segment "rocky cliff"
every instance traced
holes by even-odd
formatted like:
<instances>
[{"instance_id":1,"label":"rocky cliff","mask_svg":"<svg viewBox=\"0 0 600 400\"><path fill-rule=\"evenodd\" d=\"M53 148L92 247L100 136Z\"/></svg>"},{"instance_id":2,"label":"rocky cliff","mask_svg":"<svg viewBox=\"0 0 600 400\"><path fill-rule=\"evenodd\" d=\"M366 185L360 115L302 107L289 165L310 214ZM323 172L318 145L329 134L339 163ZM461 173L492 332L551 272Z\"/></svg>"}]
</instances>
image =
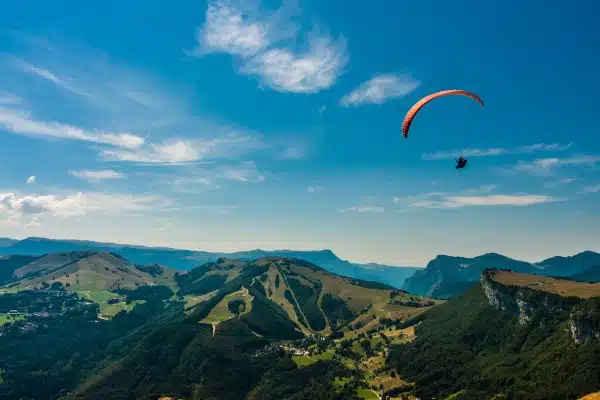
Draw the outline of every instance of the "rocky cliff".
<instances>
[{"instance_id":1,"label":"rocky cliff","mask_svg":"<svg viewBox=\"0 0 600 400\"><path fill-rule=\"evenodd\" d=\"M573 339L577 343L582 343L588 340L600 340L600 297L582 298L574 295L566 296L542 290L535 289L535 284L522 285L501 283L495 276L499 271L495 269L487 269L481 273L481 283L483 291L490 305L495 308L518 316L520 325L526 325L536 318L545 319L551 318L566 323L570 329ZM560 285L562 280L556 280L555 285ZM533 274L528 277L535 277Z\"/></svg>"}]
</instances>

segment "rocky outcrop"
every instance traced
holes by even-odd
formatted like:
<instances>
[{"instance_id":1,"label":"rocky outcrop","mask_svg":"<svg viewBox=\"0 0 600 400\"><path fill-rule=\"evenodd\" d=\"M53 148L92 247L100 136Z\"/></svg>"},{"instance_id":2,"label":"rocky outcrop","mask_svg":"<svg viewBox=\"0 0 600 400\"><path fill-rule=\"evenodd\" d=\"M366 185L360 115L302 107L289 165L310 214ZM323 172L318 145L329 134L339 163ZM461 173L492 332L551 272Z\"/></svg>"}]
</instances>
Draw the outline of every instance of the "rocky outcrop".
<instances>
[{"instance_id":1,"label":"rocky outcrop","mask_svg":"<svg viewBox=\"0 0 600 400\"><path fill-rule=\"evenodd\" d=\"M574 307L570 314L569 323L572 336L576 343L584 343L589 340L595 340L600 341L600 299L596 298L584 302L579 305Z\"/></svg>"},{"instance_id":2,"label":"rocky outcrop","mask_svg":"<svg viewBox=\"0 0 600 400\"><path fill-rule=\"evenodd\" d=\"M505 311L518 316L520 324L524 325L531 321L534 315L545 316L556 316L564 313L566 316L573 306L582 301L575 298L566 298L553 294L525 287L503 285L492 278L497 271L488 269L481 274L481 282L484 293L492 307Z\"/></svg>"},{"instance_id":3,"label":"rocky outcrop","mask_svg":"<svg viewBox=\"0 0 600 400\"><path fill-rule=\"evenodd\" d=\"M520 324L524 325L532 321L533 317L557 318L562 321L567 321L573 339L577 344L584 343L589 340L595 340L600 341L600 297L585 299L574 297L563 297L559 295L538 290L528 287L505 285L493 279L498 270L488 269L481 274L481 283L483 291L489 303L492 307L512 314L518 317Z\"/></svg>"}]
</instances>

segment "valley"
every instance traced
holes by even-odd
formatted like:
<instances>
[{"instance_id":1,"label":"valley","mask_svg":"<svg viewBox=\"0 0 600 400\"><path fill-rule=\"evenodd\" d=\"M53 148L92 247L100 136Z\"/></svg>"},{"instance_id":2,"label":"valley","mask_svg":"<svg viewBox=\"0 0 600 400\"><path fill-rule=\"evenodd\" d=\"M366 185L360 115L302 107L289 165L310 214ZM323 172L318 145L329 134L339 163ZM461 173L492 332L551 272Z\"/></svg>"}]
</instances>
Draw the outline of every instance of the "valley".
<instances>
[{"instance_id":1,"label":"valley","mask_svg":"<svg viewBox=\"0 0 600 400\"><path fill-rule=\"evenodd\" d=\"M498 398L578 398L600 388L600 381L591 371L597 371L600 358L600 284L497 268L483 268L477 281L449 300L415 294L386 284L338 275L304 259L270 256L249 260L221 257L188 270L175 270L155 263L140 265L112 252L78 250L32 256L6 256L0 260L4 282L0 289L0 345L6 350L0 357L1 372L0 389L15 396L62 400L116 398L157 399L162 396L177 399L393 399L478 399L488 395ZM539 382L554 381L552 396Z\"/></svg>"}]
</instances>

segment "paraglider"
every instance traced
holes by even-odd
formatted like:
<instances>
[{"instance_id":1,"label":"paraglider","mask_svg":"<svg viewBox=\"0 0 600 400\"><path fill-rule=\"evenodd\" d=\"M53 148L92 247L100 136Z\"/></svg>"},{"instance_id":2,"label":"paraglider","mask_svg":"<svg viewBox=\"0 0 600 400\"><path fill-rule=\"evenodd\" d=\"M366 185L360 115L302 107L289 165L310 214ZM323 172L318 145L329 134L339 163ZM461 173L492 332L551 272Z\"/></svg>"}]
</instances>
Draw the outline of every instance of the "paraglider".
<instances>
[{"instance_id":1,"label":"paraglider","mask_svg":"<svg viewBox=\"0 0 600 400\"><path fill-rule=\"evenodd\" d=\"M459 158L454 160L456 161L456 169L463 169L467 164L468 160L463 157L464 156L459 156Z\"/></svg>"},{"instance_id":2,"label":"paraglider","mask_svg":"<svg viewBox=\"0 0 600 400\"><path fill-rule=\"evenodd\" d=\"M482 100L475 94L471 92L464 90L443 90L426 96L413 105L406 115L402 124L402 134L407 139L409 130L413 120L419 111L427 104L431 101L439 97L451 95L459 95L466 96L478 102L483 106L484 104Z\"/></svg>"},{"instance_id":3,"label":"paraglider","mask_svg":"<svg viewBox=\"0 0 600 400\"><path fill-rule=\"evenodd\" d=\"M434 93L424 97L412 106L407 113L402 124L402 133L405 139L408 137L409 130L414 118L424 106L436 98L451 95L460 95L468 97L478 102L482 106L484 105L483 100L474 93L464 90L452 89L454 90L445 90ZM456 169L461 170L466 167L468 160L461 156L455 160L456 162Z\"/></svg>"}]
</instances>

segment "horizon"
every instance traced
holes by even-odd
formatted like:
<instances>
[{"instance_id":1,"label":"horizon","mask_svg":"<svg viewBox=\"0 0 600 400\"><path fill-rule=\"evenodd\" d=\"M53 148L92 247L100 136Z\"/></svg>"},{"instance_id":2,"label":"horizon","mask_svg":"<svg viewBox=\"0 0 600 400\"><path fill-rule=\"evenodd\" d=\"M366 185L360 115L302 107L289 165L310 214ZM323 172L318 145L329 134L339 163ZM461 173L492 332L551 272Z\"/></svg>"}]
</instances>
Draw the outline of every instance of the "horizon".
<instances>
[{"instance_id":1,"label":"horizon","mask_svg":"<svg viewBox=\"0 0 600 400\"><path fill-rule=\"evenodd\" d=\"M251 252L256 251L273 252L284 251L296 252L324 252L328 251L341 260L356 264L366 265L371 264L383 265L391 267L422 268L426 268L428 263L438 257L443 256L451 257L474 258L491 254L496 254L513 260L522 261L532 264L540 263L554 257L573 257L588 252L599 254L597 251L588 249L574 253L564 254L556 254L548 255L539 259L535 260L520 259L506 254L495 252L490 252L471 255L447 254L438 254L433 257L424 265L411 265L400 263L385 264L374 261L364 261L354 260L346 258L333 249L322 248L322 249L313 248L307 249L281 248L251 248L224 252L218 251L208 250L204 248L183 248L154 246L146 244L139 244L128 242L114 242L98 241L91 239L74 239L50 237L29 236L24 238L0 237L0 239L5 239L14 240L18 242L29 239L40 239L54 241L62 241L66 242L73 241L78 241L109 245L166 250L186 251L190 251L214 253L221 253L225 255L241 252Z\"/></svg>"},{"instance_id":2,"label":"horizon","mask_svg":"<svg viewBox=\"0 0 600 400\"><path fill-rule=\"evenodd\" d=\"M16 3L0 15L0 198L0 236L52 238L65 235L74 239L213 252L249 251L253 249L331 250L345 261L422 267L440 253L468 257L489 253L510 254L511 258L530 261L600 250L600 141L596 139L600 118L594 106L600 83L596 76L600 66L600 32L593 17L600 12L600 2L574 8L553 0L538 9L528 4L496 4L462 0L461 5L402 3L379 8L349 1L341 14L338 5L310 0L255 0L183 1L165 6L163 2L103 2L102 6L67 0L60 9L45 2L32 7ZM471 91L482 97L485 107L463 97L447 97L431 103L416 117L406 140L400 130L404 115L415 102L434 91L457 88ZM469 167L458 173L453 164L459 152L469 159Z\"/></svg>"}]
</instances>

